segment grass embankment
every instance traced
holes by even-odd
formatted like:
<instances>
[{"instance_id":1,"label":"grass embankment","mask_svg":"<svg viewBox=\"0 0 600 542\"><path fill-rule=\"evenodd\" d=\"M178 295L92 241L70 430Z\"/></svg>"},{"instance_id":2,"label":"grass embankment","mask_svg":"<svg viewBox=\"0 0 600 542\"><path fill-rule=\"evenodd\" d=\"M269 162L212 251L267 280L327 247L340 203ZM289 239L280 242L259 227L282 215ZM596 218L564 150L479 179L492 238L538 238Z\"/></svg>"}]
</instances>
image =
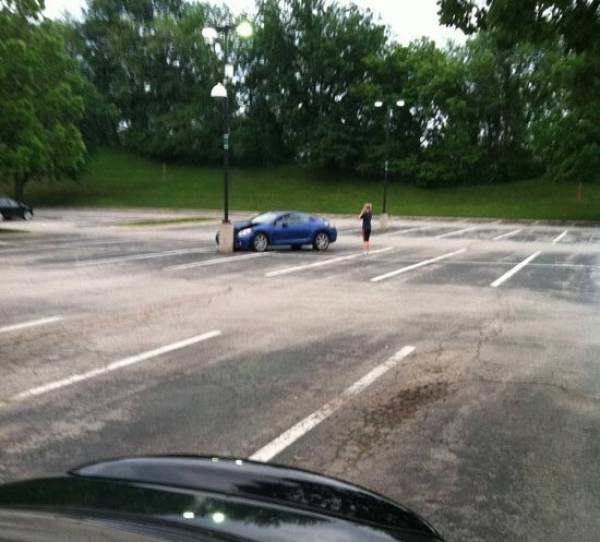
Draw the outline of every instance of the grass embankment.
<instances>
[{"instance_id":1,"label":"grass embankment","mask_svg":"<svg viewBox=\"0 0 600 542\"><path fill-rule=\"evenodd\" d=\"M222 208L223 191L222 170L218 168L198 168L189 166L167 165L165 177L160 163L121 151L103 149L95 152L89 160L87 169L78 183L68 181L31 184L27 186L27 198L35 206L147 207L215 209ZM391 183L389 193L389 210L392 215L439 216L588 220L600 220L600 185L584 186L582 202L577 200L577 186L571 183L553 183L536 180L500 184L428 190ZM230 207L236 210L297 209L320 213L357 213L364 201L372 201L379 208L382 192L382 183L356 178L320 173L293 166L264 169L231 169Z\"/></svg>"}]
</instances>

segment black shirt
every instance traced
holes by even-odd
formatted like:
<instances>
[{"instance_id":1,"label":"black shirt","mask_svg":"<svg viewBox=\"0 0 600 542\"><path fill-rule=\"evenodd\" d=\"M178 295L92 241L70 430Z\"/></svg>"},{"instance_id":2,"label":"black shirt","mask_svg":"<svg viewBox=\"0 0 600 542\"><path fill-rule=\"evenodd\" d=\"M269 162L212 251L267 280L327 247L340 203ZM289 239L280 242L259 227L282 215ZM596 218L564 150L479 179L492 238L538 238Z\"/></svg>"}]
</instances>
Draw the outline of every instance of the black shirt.
<instances>
[{"instance_id":1,"label":"black shirt","mask_svg":"<svg viewBox=\"0 0 600 542\"><path fill-rule=\"evenodd\" d=\"M362 224L362 228L370 230L371 226L372 212L368 211L364 211L360 216L361 217L363 222Z\"/></svg>"}]
</instances>

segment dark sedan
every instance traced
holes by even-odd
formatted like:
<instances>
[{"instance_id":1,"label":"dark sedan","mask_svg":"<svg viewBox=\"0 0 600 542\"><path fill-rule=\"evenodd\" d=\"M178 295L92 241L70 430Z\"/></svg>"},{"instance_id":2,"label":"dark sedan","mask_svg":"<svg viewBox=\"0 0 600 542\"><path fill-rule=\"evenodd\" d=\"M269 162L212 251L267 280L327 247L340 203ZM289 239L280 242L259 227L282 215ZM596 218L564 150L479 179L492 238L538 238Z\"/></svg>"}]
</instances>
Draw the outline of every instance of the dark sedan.
<instances>
[{"instance_id":1,"label":"dark sedan","mask_svg":"<svg viewBox=\"0 0 600 542\"><path fill-rule=\"evenodd\" d=\"M9 220L17 218L20 218L24 220L30 220L33 216L33 209L29 206L23 203L7 197L0 197L0 214L5 220Z\"/></svg>"},{"instance_id":2,"label":"dark sedan","mask_svg":"<svg viewBox=\"0 0 600 542\"><path fill-rule=\"evenodd\" d=\"M263 253L269 246L290 246L295 249L299 249L304 245L310 245L316 250L322 251L327 250L329 246L337 240L337 231L334 225L328 220L297 211L274 211L261 214L248 221L234 224L234 245L237 250L252 250Z\"/></svg>"},{"instance_id":3,"label":"dark sedan","mask_svg":"<svg viewBox=\"0 0 600 542\"><path fill-rule=\"evenodd\" d=\"M394 542L442 542L440 534L418 515L376 494L346 483L304 471L242 460L180 456L129 458L98 463L79 468L64 476L21 482L0 486L0 538L16 542L54 542L70 540L120 542L139 542L151 540L233 542Z\"/></svg>"}]
</instances>

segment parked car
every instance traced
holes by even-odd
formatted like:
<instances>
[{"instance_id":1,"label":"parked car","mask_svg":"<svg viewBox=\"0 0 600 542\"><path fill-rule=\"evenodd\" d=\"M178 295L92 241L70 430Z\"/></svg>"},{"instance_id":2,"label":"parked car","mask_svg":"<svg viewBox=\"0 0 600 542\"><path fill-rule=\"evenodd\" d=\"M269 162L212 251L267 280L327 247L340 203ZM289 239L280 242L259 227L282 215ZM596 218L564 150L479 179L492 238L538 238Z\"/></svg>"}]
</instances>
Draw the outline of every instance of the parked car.
<instances>
[{"instance_id":1,"label":"parked car","mask_svg":"<svg viewBox=\"0 0 600 542\"><path fill-rule=\"evenodd\" d=\"M6 197L0 197L0 214L4 220L10 220L16 218L20 218L26 220L33 218L33 209L22 202Z\"/></svg>"},{"instance_id":2,"label":"parked car","mask_svg":"<svg viewBox=\"0 0 600 542\"><path fill-rule=\"evenodd\" d=\"M373 542L443 542L441 535L417 514L381 496L350 484L305 471L242 460L181 456L126 458L97 463L75 469L64 476L20 482L0 486L0 538L18 542L45 542L102 540L108 542L135 542L163 540L221 542L312 542L316 541Z\"/></svg>"},{"instance_id":3,"label":"parked car","mask_svg":"<svg viewBox=\"0 0 600 542\"><path fill-rule=\"evenodd\" d=\"M234 224L234 247L238 250L252 250L263 253L269 246L290 246L294 249L299 249L304 245L311 245L313 249L323 251L328 249L330 245L337 240L337 231L335 227L330 221L297 211L274 211L257 215L249 221ZM219 243L218 233L215 240Z\"/></svg>"}]
</instances>

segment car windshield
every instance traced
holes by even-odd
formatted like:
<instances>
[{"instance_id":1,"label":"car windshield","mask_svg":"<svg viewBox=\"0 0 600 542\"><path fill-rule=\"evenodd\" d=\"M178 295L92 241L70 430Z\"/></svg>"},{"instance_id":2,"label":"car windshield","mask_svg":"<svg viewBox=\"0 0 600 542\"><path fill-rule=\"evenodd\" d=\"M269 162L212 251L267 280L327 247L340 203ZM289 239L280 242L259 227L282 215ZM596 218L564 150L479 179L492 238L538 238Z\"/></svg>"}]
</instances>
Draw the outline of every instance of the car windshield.
<instances>
[{"instance_id":1,"label":"car windshield","mask_svg":"<svg viewBox=\"0 0 600 542\"><path fill-rule=\"evenodd\" d=\"M251 224L266 224L274 222L280 215L277 213L269 212L258 215L251 220Z\"/></svg>"}]
</instances>

